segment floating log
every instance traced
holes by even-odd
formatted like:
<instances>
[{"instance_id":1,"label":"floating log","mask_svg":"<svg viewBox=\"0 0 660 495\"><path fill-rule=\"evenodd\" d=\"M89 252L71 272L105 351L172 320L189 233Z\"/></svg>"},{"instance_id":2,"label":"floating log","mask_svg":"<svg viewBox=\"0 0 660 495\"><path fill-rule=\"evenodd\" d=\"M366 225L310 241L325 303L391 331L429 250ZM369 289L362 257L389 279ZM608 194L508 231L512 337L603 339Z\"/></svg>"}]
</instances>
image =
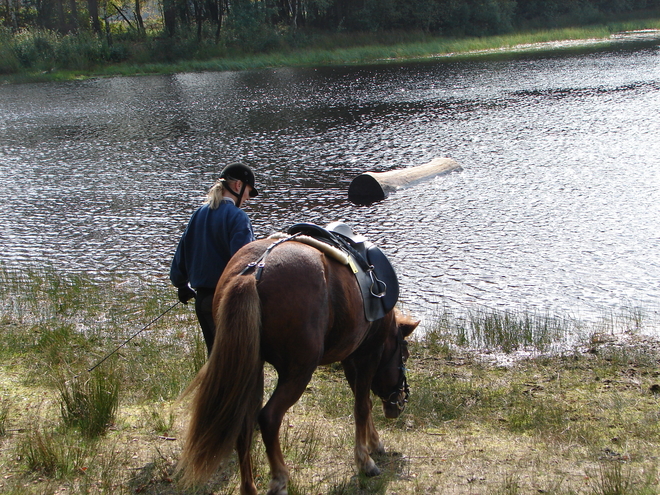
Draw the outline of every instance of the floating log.
<instances>
[{"instance_id":1,"label":"floating log","mask_svg":"<svg viewBox=\"0 0 660 495\"><path fill-rule=\"evenodd\" d=\"M358 205L368 205L383 200L392 192L430 178L456 170L463 170L455 160L448 158L435 158L430 162L422 165L396 170L384 172L366 172L356 177L349 186L348 195L350 201Z\"/></svg>"}]
</instances>

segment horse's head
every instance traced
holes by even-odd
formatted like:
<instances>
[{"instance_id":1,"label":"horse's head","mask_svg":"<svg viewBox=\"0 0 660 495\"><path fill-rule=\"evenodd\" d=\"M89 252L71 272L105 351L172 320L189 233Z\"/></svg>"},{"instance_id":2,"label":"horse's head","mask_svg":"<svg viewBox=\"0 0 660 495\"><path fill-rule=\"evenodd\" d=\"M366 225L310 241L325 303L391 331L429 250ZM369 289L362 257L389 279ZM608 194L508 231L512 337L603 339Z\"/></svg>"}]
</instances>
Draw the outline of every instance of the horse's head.
<instances>
[{"instance_id":1,"label":"horse's head","mask_svg":"<svg viewBox=\"0 0 660 495\"><path fill-rule=\"evenodd\" d=\"M372 391L382 400L385 417L390 418L397 418L405 408L409 395L409 390L406 378L406 371L405 364L409 356L406 339L418 325L419 321L414 320L401 314L398 310L394 310L383 319L383 323L386 327L387 336L378 370L372 384Z\"/></svg>"}]
</instances>

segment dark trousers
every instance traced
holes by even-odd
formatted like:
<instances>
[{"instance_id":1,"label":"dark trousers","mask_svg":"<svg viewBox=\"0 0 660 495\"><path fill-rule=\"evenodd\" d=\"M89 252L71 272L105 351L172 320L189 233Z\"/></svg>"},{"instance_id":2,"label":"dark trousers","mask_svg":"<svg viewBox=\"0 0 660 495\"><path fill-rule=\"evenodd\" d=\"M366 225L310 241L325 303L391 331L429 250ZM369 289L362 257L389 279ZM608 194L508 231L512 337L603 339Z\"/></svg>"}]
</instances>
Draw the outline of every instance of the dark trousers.
<instances>
[{"instance_id":1,"label":"dark trousers","mask_svg":"<svg viewBox=\"0 0 660 495\"><path fill-rule=\"evenodd\" d=\"M195 309L198 320L201 327L207 348L208 355L210 355L212 349L215 333L215 324L213 319L212 304L213 306L214 289L200 288L196 289L197 295L195 299Z\"/></svg>"}]
</instances>

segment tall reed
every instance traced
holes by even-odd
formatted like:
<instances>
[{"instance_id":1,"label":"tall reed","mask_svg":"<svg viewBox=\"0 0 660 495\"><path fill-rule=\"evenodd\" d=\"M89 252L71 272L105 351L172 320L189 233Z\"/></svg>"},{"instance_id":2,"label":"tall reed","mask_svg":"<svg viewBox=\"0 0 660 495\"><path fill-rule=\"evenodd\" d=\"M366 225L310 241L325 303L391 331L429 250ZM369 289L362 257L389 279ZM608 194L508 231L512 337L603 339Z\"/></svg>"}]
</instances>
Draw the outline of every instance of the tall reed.
<instances>
[{"instance_id":1,"label":"tall reed","mask_svg":"<svg viewBox=\"0 0 660 495\"><path fill-rule=\"evenodd\" d=\"M0 398L0 437L6 436L7 432L7 428L8 420L10 409L10 400L4 397Z\"/></svg>"},{"instance_id":2,"label":"tall reed","mask_svg":"<svg viewBox=\"0 0 660 495\"><path fill-rule=\"evenodd\" d=\"M89 377L83 378L78 377L68 381L64 381L59 384L60 401L62 418L65 425L72 427L79 428L83 436L90 438L97 437L105 433L114 420L119 404L120 378L112 372L106 372L101 368L97 368Z\"/></svg>"},{"instance_id":3,"label":"tall reed","mask_svg":"<svg viewBox=\"0 0 660 495\"><path fill-rule=\"evenodd\" d=\"M579 328L578 323L570 319L537 314L531 311L493 310L486 308L473 309L457 315L446 307L441 313L435 315L424 338L427 345L432 346L437 352L444 353L448 352L451 346L497 350L507 353L524 348L532 348L543 351L555 344L563 342L570 338L579 338Z\"/></svg>"},{"instance_id":4,"label":"tall reed","mask_svg":"<svg viewBox=\"0 0 660 495\"><path fill-rule=\"evenodd\" d=\"M60 479L68 477L84 468L90 452L91 445L81 439L68 435L59 433L53 430L49 430L41 426L33 426L29 431L19 447L19 451L24 459L27 467L31 470L55 479Z\"/></svg>"},{"instance_id":5,"label":"tall reed","mask_svg":"<svg viewBox=\"0 0 660 495\"><path fill-rule=\"evenodd\" d=\"M563 340L566 336L566 325L560 319L546 316L541 316L526 312L518 312L508 311L496 312L482 310L469 314L469 326L471 333L468 338L474 345L491 349L500 349L504 352L508 352L525 347L533 347L544 351L551 343Z\"/></svg>"}]
</instances>

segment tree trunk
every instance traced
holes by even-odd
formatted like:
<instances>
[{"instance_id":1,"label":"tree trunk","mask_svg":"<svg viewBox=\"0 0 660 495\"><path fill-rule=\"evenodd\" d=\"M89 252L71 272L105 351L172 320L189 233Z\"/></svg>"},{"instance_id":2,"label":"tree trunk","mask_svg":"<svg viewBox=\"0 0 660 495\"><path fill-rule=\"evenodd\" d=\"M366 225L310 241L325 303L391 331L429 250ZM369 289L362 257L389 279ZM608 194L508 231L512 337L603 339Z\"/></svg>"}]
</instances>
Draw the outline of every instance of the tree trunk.
<instances>
[{"instance_id":1,"label":"tree trunk","mask_svg":"<svg viewBox=\"0 0 660 495\"><path fill-rule=\"evenodd\" d=\"M428 163L412 167L384 172L366 172L354 178L349 187L348 194L350 201L358 205L370 205L386 198L390 193L402 188L410 186L439 175L456 170L463 170L455 160L448 158L437 158Z\"/></svg>"},{"instance_id":2,"label":"tree trunk","mask_svg":"<svg viewBox=\"0 0 660 495\"><path fill-rule=\"evenodd\" d=\"M67 31L66 21L65 16L64 9L63 0L55 0L55 4L57 21L57 29L61 34Z\"/></svg>"},{"instance_id":3,"label":"tree trunk","mask_svg":"<svg viewBox=\"0 0 660 495\"><path fill-rule=\"evenodd\" d=\"M88 0L88 5L89 13L92 29L95 34L101 34L101 27L99 17L98 0Z\"/></svg>"},{"instance_id":4,"label":"tree trunk","mask_svg":"<svg viewBox=\"0 0 660 495\"><path fill-rule=\"evenodd\" d=\"M113 42L111 33L110 29L110 25L108 21L109 17L107 13L107 9L106 9L104 18L104 22L106 35L108 46L112 46Z\"/></svg>"},{"instance_id":5,"label":"tree trunk","mask_svg":"<svg viewBox=\"0 0 660 495\"><path fill-rule=\"evenodd\" d=\"M216 39L216 43L219 43L220 41L221 30L224 17L224 15L228 10L226 6L226 0L217 0L218 9L217 20Z\"/></svg>"},{"instance_id":6,"label":"tree trunk","mask_svg":"<svg viewBox=\"0 0 660 495\"><path fill-rule=\"evenodd\" d=\"M297 28L297 21L299 6L299 0L288 0L289 9L291 17L291 28L294 30L298 29Z\"/></svg>"},{"instance_id":7,"label":"tree trunk","mask_svg":"<svg viewBox=\"0 0 660 495\"><path fill-rule=\"evenodd\" d=\"M70 17L71 21L69 31L77 31L79 26L77 4L76 0L70 0L69 4L70 8Z\"/></svg>"},{"instance_id":8,"label":"tree trunk","mask_svg":"<svg viewBox=\"0 0 660 495\"><path fill-rule=\"evenodd\" d=\"M163 0L163 13L165 29L167 36L172 37L175 35L176 27L176 7L175 0Z\"/></svg>"},{"instance_id":9,"label":"tree trunk","mask_svg":"<svg viewBox=\"0 0 660 495\"><path fill-rule=\"evenodd\" d=\"M37 26L41 28L45 28L47 24L46 6L42 0L36 0L35 5L37 13L36 18ZM50 3L49 6L53 6Z\"/></svg>"},{"instance_id":10,"label":"tree trunk","mask_svg":"<svg viewBox=\"0 0 660 495\"><path fill-rule=\"evenodd\" d=\"M202 27L203 21L204 5L202 0L195 0L193 4L195 11L195 19L197 31L197 41L201 43L202 37Z\"/></svg>"},{"instance_id":11,"label":"tree trunk","mask_svg":"<svg viewBox=\"0 0 660 495\"><path fill-rule=\"evenodd\" d=\"M217 17L217 27L216 29L215 40L217 44L220 40L220 37L223 19L224 10L223 9L223 4L222 0L219 0L217 3L218 8Z\"/></svg>"},{"instance_id":12,"label":"tree trunk","mask_svg":"<svg viewBox=\"0 0 660 495\"><path fill-rule=\"evenodd\" d=\"M135 0L135 16L137 23L138 36L142 36L146 31L144 26L143 19L141 13L140 0Z\"/></svg>"},{"instance_id":13,"label":"tree trunk","mask_svg":"<svg viewBox=\"0 0 660 495\"><path fill-rule=\"evenodd\" d=\"M6 0L5 5L6 3L7 24L11 26L14 33L18 31L19 26L18 25L17 12L18 6L17 4L18 0L10 1L12 0Z\"/></svg>"}]
</instances>

